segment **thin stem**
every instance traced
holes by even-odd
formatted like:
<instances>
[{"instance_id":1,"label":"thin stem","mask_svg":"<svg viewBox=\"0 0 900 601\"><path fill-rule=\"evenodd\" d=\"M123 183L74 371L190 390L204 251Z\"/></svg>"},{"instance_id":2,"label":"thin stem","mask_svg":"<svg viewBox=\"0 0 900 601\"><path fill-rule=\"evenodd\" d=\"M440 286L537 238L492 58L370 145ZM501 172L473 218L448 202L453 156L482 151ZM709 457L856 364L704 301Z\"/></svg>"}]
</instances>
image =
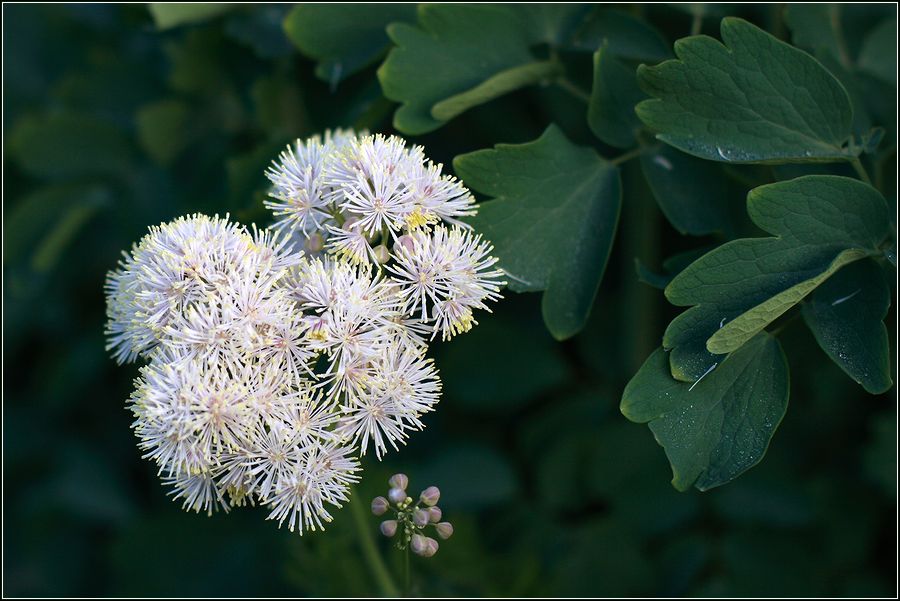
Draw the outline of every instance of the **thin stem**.
<instances>
[{"instance_id":1,"label":"thin stem","mask_svg":"<svg viewBox=\"0 0 900 601\"><path fill-rule=\"evenodd\" d=\"M703 9L698 9L698 11L694 13L692 22L691 26L690 35L694 36L700 34L702 29L703 21Z\"/></svg>"},{"instance_id":2,"label":"thin stem","mask_svg":"<svg viewBox=\"0 0 900 601\"><path fill-rule=\"evenodd\" d=\"M639 146L614 158L609 161L612 165L617 166L622 164L630 160L639 156L643 151L642 147Z\"/></svg>"},{"instance_id":3,"label":"thin stem","mask_svg":"<svg viewBox=\"0 0 900 601\"><path fill-rule=\"evenodd\" d=\"M410 554L409 545L407 545L404 553L405 557L404 580L404 597L410 597L411 587L410 585L411 581L410 572L411 574L410 565Z\"/></svg>"},{"instance_id":4,"label":"thin stem","mask_svg":"<svg viewBox=\"0 0 900 601\"><path fill-rule=\"evenodd\" d=\"M849 54L841 25L840 5L830 5L828 9L829 22L838 48L840 62L845 68L852 69L852 61Z\"/></svg>"},{"instance_id":5,"label":"thin stem","mask_svg":"<svg viewBox=\"0 0 900 601\"><path fill-rule=\"evenodd\" d=\"M854 157L851 161L853 167L860 178L866 183L871 185L871 180L867 172L858 157Z\"/></svg>"},{"instance_id":6,"label":"thin stem","mask_svg":"<svg viewBox=\"0 0 900 601\"><path fill-rule=\"evenodd\" d=\"M351 486L352 499L349 504L358 533L358 539L365 560L383 595L387 597L399 597L399 591L390 574L378 550L368 522L366 514L357 491Z\"/></svg>"},{"instance_id":7,"label":"thin stem","mask_svg":"<svg viewBox=\"0 0 900 601\"><path fill-rule=\"evenodd\" d=\"M586 103L590 103L590 94L564 77L560 77L554 81L558 86L570 93L573 96Z\"/></svg>"}]
</instances>

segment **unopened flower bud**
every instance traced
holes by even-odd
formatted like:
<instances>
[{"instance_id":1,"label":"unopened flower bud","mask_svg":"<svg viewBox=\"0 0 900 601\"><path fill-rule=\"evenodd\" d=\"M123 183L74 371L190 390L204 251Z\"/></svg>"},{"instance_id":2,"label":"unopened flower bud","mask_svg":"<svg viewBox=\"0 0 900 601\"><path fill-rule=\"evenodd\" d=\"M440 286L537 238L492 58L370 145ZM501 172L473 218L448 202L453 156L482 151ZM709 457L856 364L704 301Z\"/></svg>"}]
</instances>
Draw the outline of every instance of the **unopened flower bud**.
<instances>
[{"instance_id":1,"label":"unopened flower bud","mask_svg":"<svg viewBox=\"0 0 900 601\"><path fill-rule=\"evenodd\" d=\"M420 500L427 506L434 506L438 501L440 497L440 493L439 489L435 486L430 486L423 491L420 496Z\"/></svg>"},{"instance_id":2,"label":"unopened flower bud","mask_svg":"<svg viewBox=\"0 0 900 601\"><path fill-rule=\"evenodd\" d=\"M440 538L446 540L452 536L454 529L450 522L439 522L435 527L437 533Z\"/></svg>"},{"instance_id":3,"label":"unopened flower bud","mask_svg":"<svg viewBox=\"0 0 900 601\"><path fill-rule=\"evenodd\" d=\"M411 537L410 544L410 548L414 553L423 557L428 547L427 537L417 534L416 534Z\"/></svg>"},{"instance_id":4,"label":"unopened flower bud","mask_svg":"<svg viewBox=\"0 0 900 601\"><path fill-rule=\"evenodd\" d=\"M406 491L400 488L394 488L390 489L388 493L388 499L396 505L400 505L407 497Z\"/></svg>"},{"instance_id":5,"label":"unopened flower bud","mask_svg":"<svg viewBox=\"0 0 900 601\"><path fill-rule=\"evenodd\" d=\"M429 521L432 523L436 523L440 522L442 515L442 511L439 507L435 506L427 509L429 516Z\"/></svg>"},{"instance_id":6,"label":"unopened flower bud","mask_svg":"<svg viewBox=\"0 0 900 601\"><path fill-rule=\"evenodd\" d=\"M349 216L343 224L342 229L349 231L358 231L359 226L357 225L360 219L354 216Z\"/></svg>"},{"instance_id":7,"label":"unopened flower bud","mask_svg":"<svg viewBox=\"0 0 900 601\"><path fill-rule=\"evenodd\" d=\"M436 554L439 548L439 545L436 539L430 538L426 538L427 547L425 553L422 557L430 557Z\"/></svg>"},{"instance_id":8,"label":"unopened flower bud","mask_svg":"<svg viewBox=\"0 0 900 601\"><path fill-rule=\"evenodd\" d=\"M399 473L394 475L389 479L388 483L391 488L398 488L404 490L408 487L408 478L405 474Z\"/></svg>"},{"instance_id":9,"label":"unopened flower bud","mask_svg":"<svg viewBox=\"0 0 900 601\"><path fill-rule=\"evenodd\" d=\"M375 260L380 264L384 264L388 262L391 257L389 252L387 248L383 243L373 249Z\"/></svg>"},{"instance_id":10,"label":"unopened flower bud","mask_svg":"<svg viewBox=\"0 0 900 601\"><path fill-rule=\"evenodd\" d=\"M372 513L377 516L383 515L389 508L389 502L385 497L379 496L372 500L371 507Z\"/></svg>"},{"instance_id":11,"label":"unopened flower bud","mask_svg":"<svg viewBox=\"0 0 900 601\"><path fill-rule=\"evenodd\" d=\"M380 525L380 529L383 535L387 537L392 537L396 534L398 523L396 520L384 520Z\"/></svg>"},{"instance_id":12,"label":"unopened flower bud","mask_svg":"<svg viewBox=\"0 0 900 601\"><path fill-rule=\"evenodd\" d=\"M429 522L429 514L426 510L420 509L416 509L413 513L413 522L416 526L420 528L424 528Z\"/></svg>"},{"instance_id":13,"label":"unopened flower bud","mask_svg":"<svg viewBox=\"0 0 900 601\"><path fill-rule=\"evenodd\" d=\"M310 253L319 253L324 247L324 240L321 234L317 233L313 233L308 238L305 243L306 250Z\"/></svg>"},{"instance_id":14,"label":"unopened flower bud","mask_svg":"<svg viewBox=\"0 0 900 601\"><path fill-rule=\"evenodd\" d=\"M414 242L413 238L409 235L402 235L397 239L396 243L406 249L407 251L412 252L414 248Z\"/></svg>"}]
</instances>

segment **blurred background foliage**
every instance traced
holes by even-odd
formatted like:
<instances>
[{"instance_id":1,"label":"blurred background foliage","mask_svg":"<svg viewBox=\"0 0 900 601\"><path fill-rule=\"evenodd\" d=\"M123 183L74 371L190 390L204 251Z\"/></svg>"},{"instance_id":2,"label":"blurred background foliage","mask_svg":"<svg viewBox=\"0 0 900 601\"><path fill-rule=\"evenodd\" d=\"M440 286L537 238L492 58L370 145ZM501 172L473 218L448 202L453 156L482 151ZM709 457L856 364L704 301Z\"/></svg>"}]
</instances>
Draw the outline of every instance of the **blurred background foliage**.
<instances>
[{"instance_id":1,"label":"blurred background foliage","mask_svg":"<svg viewBox=\"0 0 900 601\"><path fill-rule=\"evenodd\" d=\"M4 5L4 433L4 592L8 596L165 596L370 595L381 593L362 555L351 507L339 511L327 532L298 536L276 528L258 507L209 517L185 513L166 497L151 464L140 459L124 405L138 367L117 368L104 350L104 275L150 225L190 212L227 213L245 223L267 223L264 168L286 142L330 128L351 126L390 133L393 105L383 98L372 65L338 82L316 78L316 64L298 53L281 28L290 5L233 6L196 24L156 23L145 5ZM620 233L589 324L575 339L556 344L540 322L539 295L510 295L471 333L437 347L436 358L445 382L445 399L408 446L378 462L370 457L355 503L384 493L389 474L405 470L417 490L436 483L444 493L440 504L457 531L432 560L414 559L414 592L431 595L725 595L891 595L896 593L896 392L871 398L827 359L804 328L793 328L782 337L792 364L791 407L763 462L737 481L706 493L674 491L666 459L646 427L628 422L617 411L623 386L658 342L673 312L661 292L637 281L635 256L655 268L661 248L689 250L692 246L666 224L632 162L628 165ZM553 120L577 143L598 145L584 126L583 105L557 88L527 88L467 112L433 134L411 138L445 166L461 152L535 139ZM722 14L738 14L785 37L781 6L722 5L709 8L703 31L714 34ZM690 7L637 6L671 43L691 28ZM383 539L377 541L396 574L401 556ZM741 214L744 189L730 199Z\"/></svg>"}]
</instances>

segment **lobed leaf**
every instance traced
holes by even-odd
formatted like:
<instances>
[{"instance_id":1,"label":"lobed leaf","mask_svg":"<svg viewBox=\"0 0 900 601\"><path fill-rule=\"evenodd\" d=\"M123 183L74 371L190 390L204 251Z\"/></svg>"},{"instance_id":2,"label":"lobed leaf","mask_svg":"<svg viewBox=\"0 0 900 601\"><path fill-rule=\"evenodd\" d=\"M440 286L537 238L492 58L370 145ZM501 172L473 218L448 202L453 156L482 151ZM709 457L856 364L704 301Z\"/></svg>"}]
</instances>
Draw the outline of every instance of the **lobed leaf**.
<instances>
[{"instance_id":1,"label":"lobed leaf","mask_svg":"<svg viewBox=\"0 0 900 601\"><path fill-rule=\"evenodd\" d=\"M688 153L708 160L742 163L817 162L845 160L859 153L845 146L851 133L852 109L847 93L837 79L812 57L743 20L729 17L722 20L721 29L723 44L707 36L691 36L675 43L676 58L651 68L643 64L638 71L639 82L652 99L640 103L636 110L641 120L657 133L659 139Z\"/></svg>"},{"instance_id":2,"label":"lobed leaf","mask_svg":"<svg viewBox=\"0 0 900 601\"><path fill-rule=\"evenodd\" d=\"M295 6L284 20L284 29L288 37L303 54L317 61L316 76L335 85L347 77L376 61L388 48L390 44L386 29L389 24L397 22L413 22L416 16L416 4L401 4L380 3L376 4L300 4Z\"/></svg>"},{"instance_id":3,"label":"lobed leaf","mask_svg":"<svg viewBox=\"0 0 900 601\"><path fill-rule=\"evenodd\" d=\"M802 307L802 315L820 346L838 366L869 393L876 394L886 392L892 385L888 332L883 322L891 303L891 291L879 266L873 260L863 260L848 266L836 274L812 293Z\"/></svg>"},{"instance_id":4,"label":"lobed leaf","mask_svg":"<svg viewBox=\"0 0 900 601\"><path fill-rule=\"evenodd\" d=\"M394 23L388 27L388 35L396 45L378 71L384 96L401 103L394 117L394 127L407 134L423 134L438 128L445 122L463 111L521 87L554 78L560 73L559 67L537 59L530 49L534 44L556 44L573 20L585 8L575 5L477 5L440 4L419 6L417 25Z\"/></svg>"},{"instance_id":5,"label":"lobed leaf","mask_svg":"<svg viewBox=\"0 0 900 601\"><path fill-rule=\"evenodd\" d=\"M661 210L671 224L681 233L699 236L718 231L729 232L734 228L728 205L732 191L722 166L698 159L666 145L660 145L656 148L645 149L640 160L643 174Z\"/></svg>"},{"instance_id":6,"label":"lobed leaf","mask_svg":"<svg viewBox=\"0 0 900 601\"><path fill-rule=\"evenodd\" d=\"M637 143L636 133L643 127L635 112L635 105L646 97L638 85L634 68L628 66L616 59L608 47L604 46L594 54L594 72L592 90L588 110L588 123L594 134L605 143L620 148L631 148Z\"/></svg>"},{"instance_id":7,"label":"lobed leaf","mask_svg":"<svg viewBox=\"0 0 900 601\"><path fill-rule=\"evenodd\" d=\"M723 360L719 368L695 384L680 382L671 377L665 352L660 348L652 354L625 388L620 407L623 414L632 421L648 424L658 443L664 448L672 468L674 488L684 491L692 486L705 490L727 483L760 461L785 413L789 395L789 379L787 363L780 345L772 336L762 333Z\"/></svg>"},{"instance_id":8,"label":"lobed leaf","mask_svg":"<svg viewBox=\"0 0 900 601\"><path fill-rule=\"evenodd\" d=\"M666 297L674 304L682 306L695 305L671 322L664 335L663 346L670 350L671 375L681 381L696 381L722 361L721 355L735 350L810 293L843 265L880 252L879 247L889 234L888 204L874 188L851 178L815 174L756 188L748 195L748 210L754 223L776 237L734 240L719 247L697 260L676 276L666 289Z\"/></svg>"},{"instance_id":9,"label":"lobed leaf","mask_svg":"<svg viewBox=\"0 0 900 601\"><path fill-rule=\"evenodd\" d=\"M573 144L552 124L539 139L529 143L514 145L506 144L456 157L453 167L470 188L495 198L481 206L478 215L470 222L493 243L500 266L507 272L511 290L519 291L544 290L542 313L548 329L558 339L569 338L583 327L592 305L609 256L617 225L621 202L621 188L618 170L592 150Z\"/></svg>"}]
</instances>

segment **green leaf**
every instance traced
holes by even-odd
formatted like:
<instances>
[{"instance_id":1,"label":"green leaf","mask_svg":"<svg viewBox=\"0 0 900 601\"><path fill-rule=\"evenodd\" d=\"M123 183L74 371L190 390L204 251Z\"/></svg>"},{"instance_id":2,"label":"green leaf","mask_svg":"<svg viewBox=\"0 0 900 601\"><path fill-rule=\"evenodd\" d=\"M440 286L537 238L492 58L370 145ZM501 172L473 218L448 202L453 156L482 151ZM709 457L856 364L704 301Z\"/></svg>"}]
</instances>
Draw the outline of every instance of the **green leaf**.
<instances>
[{"instance_id":1,"label":"green leaf","mask_svg":"<svg viewBox=\"0 0 900 601\"><path fill-rule=\"evenodd\" d=\"M896 86L897 82L897 22L896 17L884 19L865 39L858 60L858 65L861 70L880 78L885 81Z\"/></svg>"},{"instance_id":2,"label":"green leaf","mask_svg":"<svg viewBox=\"0 0 900 601\"><path fill-rule=\"evenodd\" d=\"M665 450L673 471L672 486L682 491L694 486L702 491L727 483L760 461L786 411L789 393L789 379L787 363L779 342L764 332L723 360L719 368L693 385L671 379L665 351L660 348L652 354L625 388L620 407L623 414L633 422L647 423L659 443Z\"/></svg>"},{"instance_id":3,"label":"green leaf","mask_svg":"<svg viewBox=\"0 0 900 601\"><path fill-rule=\"evenodd\" d=\"M432 107L431 113L434 118L443 121L447 121L473 107L484 103L524 86L536 83L555 79L563 74L563 68L561 64L555 61L539 61L505 70L493 76L471 89L441 101Z\"/></svg>"},{"instance_id":4,"label":"green leaf","mask_svg":"<svg viewBox=\"0 0 900 601\"><path fill-rule=\"evenodd\" d=\"M851 178L823 175L815 175L758 187L748 194L748 211L755 224L777 237L734 240L719 247L697 260L673 279L666 290L666 297L674 304L681 306L696 305L674 319L665 332L663 346L670 350L671 375L682 381L696 381L722 361L720 354L732 351L801 300L843 264L879 253L879 246L889 234L888 208L884 198L874 188Z\"/></svg>"},{"instance_id":5,"label":"green leaf","mask_svg":"<svg viewBox=\"0 0 900 601\"><path fill-rule=\"evenodd\" d=\"M658 289L664 290L674 277L692 263L710 250L709 245L704 247L693 249L675 254L666 259L662 263L663 273L657 273L653 271L638 258L635 259L635 266L639 281Z\"/></svg>"},{"instance_id":6,"label":"green leaf","mask_svg":"<svg viewBox=\"0 0 900 601\"><path fill-rule=\"evenodd\" d=\"M492 150L483 150L456 157L454 167L457 173L471 188L495 198L481 206L478 216L471 220L472 224L494 244L496 254L510 281L510 288L516 291L546 290L541 303L544 320L555 339L564 339L577 333L585 323L605 268L616 229L621 202L621 188L618 170L592 150L574 145L554 126L550 126L541 137L532 142L518 145L499 144Z\"/></svg>"},{"instance_id":7,"label":"green leaf","mask_svg":"<svg viewBox=\"0 0 900 601\"><path fill-rule=\"evenodd\" d=\"M636 133L643 127L634 110L635 105L646 97L638 85L635 70L616 59L608 47L603 47L594 54L594 71L592 91L588 109L588 123L594 134L605 143L620 148L631 148L637 143Z\"/></svg>"},{"instance_id":8,"label":"green leaf","mask_svg":"<svg viewBox=\"0 0 900 601\"><path fill-rule=\"evenodd\" d=\"M595 51L606 45L611 55L624 59L654 63L671 57L670 45L656 29L644 20L618 10L601 9L592 13L573 36L572 44L575 49Z\"/></svg>"},{"instance_id":9,"label":"green leaf","mask_svg":"<svg viewBox=\"0 0 900 601\"><path fill-rule=\"evenodd\" d=\"M845 145L850 134L852 110L847 93L835 77L812 57L743 20L729 17L722 20L721 33L724 45L707 36L692 36L675 42L677 58L653 67L642 65L638 70L639 83L654 98L640 103L636 110L642 121L658 133L657 138L690 154L710 160L743 163L827 162L847 159L855 155Z\"/></svg>"},{"instance_id":10,"label":"green leaf","mask_svg":"<svg viewBox=\"0 0 900 601\"><path fill-rule=\"evenodd\" d=\"M844 268L817 289L803 305L802 312L804 319L821 347L836 364L870 393L877 394L887 391L892 386L888 334L883 322L891 303L891 292L879 266L871 260L864 260Z\"/></svg>"},{"instance_id":11,"label":"green leaf","mask_svg":"<svg viewBox=\"0 0 900 601\"><path fill-rule=\"evenodd\" d=\"M419 6L417 26L403 23L394 23L388 27L388 34L396 45L377 73L386 97L402 103L394 116L394 127L407 134L423 134L438 128L447 120L463 111L520 87L555 77L560 69L537 59L530 50L531 45L555 42L575 11L583 10L577 6L535 6L438 4Z\"/></svg>"},{"instance_id":12,"label":"green leaf","mask_svg":"<svg viewBox=\"0 0 900 601\"><path fill-rule=\"evenodd\" d=\"M667 145L660 145L654 149L647 149L641 155L641 167L646 180L661 210L672 225L681 233L699 236L718 231L727 232L733 229L729 206L731 191L728 179L721 166L695 158Z\"/></svg>"},{"instance_id":13,"label":"green leaf","mask_svg":"<svg viewBox=\"0 0 900 601\"><path fill-rule=\"evenodd\" d=\"M129 168L132 151L131 147L121 128L89 114L67 112L45 116L35 116L21 119L12 130L9 140L9 154L23 170L34 176L55 179L83 176L109 175L120 174Z\"/></svg>"},{"instance_id":14,"label":"green leaf","mask_svg":"<svg viewBox=\"0 0 900 601\"><path fill-rule=\"evenodd\" d=\"M186 24L204 22L241 6L227 3L149 3L148 7L158 30L166 30Z\"/></svg>"},{"instance_id":15,"label":"green leaf","mask_svg":"<svg viewBox=\"0 0 900 601\"><path fill-rule=\"evenodd\" d=\"M191 140L190 131L190 108L183 102L176 99L166 99L146 105L140 108L136 115L137 136L142 148L159 164L164 165L171 163L187 146Z\"/></svg>"},{"instance_id":16,"label":"green leaf","mask_svg":"<svg viewBox=\"0 0 900 601\"><path fill-rule=\"evenodd\" d=\"M784 12L785 22L792 32L792 40L795 45L809 50L817 54L823 53L827 54L840 63L848 66L851 61L843 41L843 30L841 22L842 5L838 4L796 3L787 5Z\"/></svg>"},{"instance_id":17,"label":"green leaf","mask_svg":"<svg viewBox=\"0 0 900 601\"><path fill-rule=\"evenodd\" d=\"M375 4L301 4L294 7L284 20L284 28L289 38L303 54L317 61L316 76L335 85L350 75L373 63L387 50L390 42L385 28L393 22L411 22L415 20L416 4L399 4L379 3Z\"/></svg>"}]
</instances>

